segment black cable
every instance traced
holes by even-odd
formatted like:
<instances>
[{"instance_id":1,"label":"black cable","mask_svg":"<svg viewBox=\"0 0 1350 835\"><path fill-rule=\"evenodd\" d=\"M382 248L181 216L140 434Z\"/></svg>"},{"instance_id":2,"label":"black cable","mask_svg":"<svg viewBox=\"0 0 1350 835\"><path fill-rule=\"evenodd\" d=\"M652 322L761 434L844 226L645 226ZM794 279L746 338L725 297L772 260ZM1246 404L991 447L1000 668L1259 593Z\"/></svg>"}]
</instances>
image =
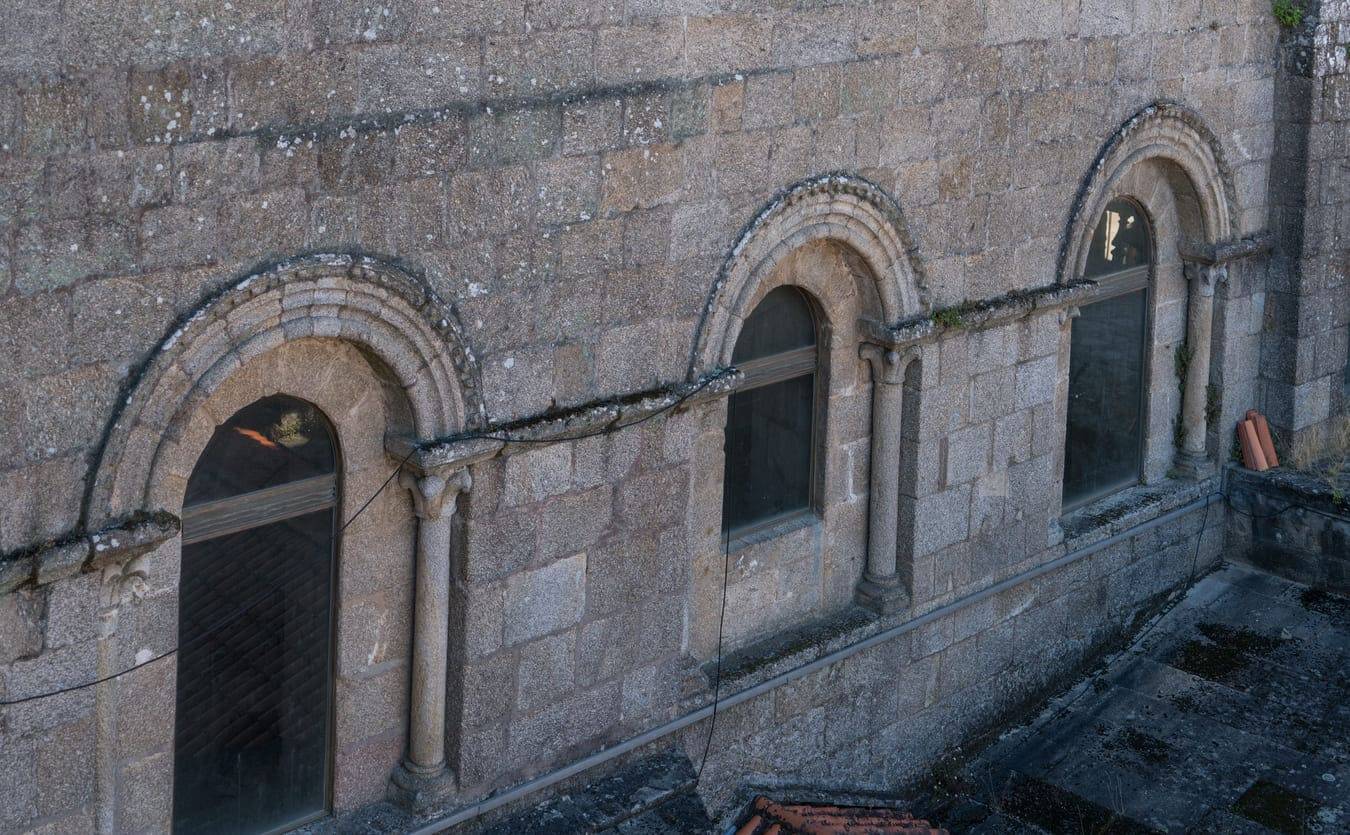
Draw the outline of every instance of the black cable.
<instances>
[{"instance_id":1,"label":"black cable","mask_svg":"<svg viewBox=\"0 0 1350 835\"><path fill-rule=\"evenodd\" d=\"M621 424L611 423L592 431L572 436L542 439L513 438L508 435L495 435L487 432L458 436L454 440L488 439L514 443L538 443L545 444L564 443L616 432L644 423L681 405L713 383L733 373L734 369L721 370L705 379L696 387L662 408L629 423ZM118 672L87 682L48 692L11 700L0 700L0 707L7 707L56 696L95 686L128 674L159 661L212 636L221 627L219 624L186 645L181 644L159 655ZM345 531L390 485L404 466L419 449L415 446L399 463L381 485L339 529L339 534ZM723 607L725 611L725 579L724 575ZM719 627L719 670L721 640Z\"/></svg>"},{"instance_id":2,"label":"black cable","mask_svg":"<svg viewBox=\"0 0 1350 835\"><path fill-rule=\"evenodd\" d=\"M724 557L724 569L720 610L713 701L708 733L694 784L695 790L700 783L707 762L719 712L721 675L723 655L723 628L726 608L729 565L729 536L725 536Z\"/></svg>"},{"instance_id":3,"label":"black cable","mask_svg":"<svg viewBox=\"0 0 1350 835\"><path fill-rule=\"evenodd\" d=\"M550 438L516 438L504 433L500 435L489 432L470 433L454 436L450 440L455 442L484 439L501 441L505 443L536 444L550 444L572 442L615 432L642 424L683 404L713 383L733 373L735 369L725 368L704 379L696 387L665 406L631 422L619 425L611 423L590 431L575 435ZM415 445L375 492L339 529L339 533L344 532L394 480L403 467L420 448Z\"/></svg>"},{"instance_id":4,"label":"black cable","mask_svg":"<svg viewBox=\"0 0 1350 835\"><path fill-rule=\"evenodd\" d=\"M95 680L54 691L11 700L0 700L0 707L8 707L28 702L52 697L98 685L128 674L176 653L179 649L176 647L155 657L126 669Z\"/></svg>"},{"instance_id":5,"label":"black cable","mask_svg":"<svg viewBox=\"0 0 1350 835\"><path fill-rule=\"evenodd\" d=\"M694 784L695 790L700 784L708 758L715 730L720 704L720 690L723 655L724 626L729 582L730 531L723 532L724 560L718 632L712 713L704 748ZM734 400L728 400L728 425L730 425ZM724 486L723 512L725 517L726 510L725 485Z\"/></svg>"},{"instance_id":6,"label":"black cable","mask_svg":"<svg viewBox=\"0 0 1350 835\"><path fill-rule=\"evenodd\" d=\"M404 457L380 486L344 524L339 528L338 533L343 533L382 493L398 475L402 468L412 457L417 451L417 447L413 447Z\"/></svg>"},{"instance_id":7,"label":"black cable","mask_svg":"<svg viewBox=\"0 0 1350 835\"><path fill-rule=\"evenodd\" d=\"M185 648L190 649L212 638L223 629L236 621L238 617L251 611L271 593L265 589L253 598L251 602L235 609L216 621L210 629L201 633L191 640L123 670L88 682L54 691L11 700L0 700L0 707L6 707L55 696L98 685L135 671L175 654Z\"/></svg>"}]
</instances>

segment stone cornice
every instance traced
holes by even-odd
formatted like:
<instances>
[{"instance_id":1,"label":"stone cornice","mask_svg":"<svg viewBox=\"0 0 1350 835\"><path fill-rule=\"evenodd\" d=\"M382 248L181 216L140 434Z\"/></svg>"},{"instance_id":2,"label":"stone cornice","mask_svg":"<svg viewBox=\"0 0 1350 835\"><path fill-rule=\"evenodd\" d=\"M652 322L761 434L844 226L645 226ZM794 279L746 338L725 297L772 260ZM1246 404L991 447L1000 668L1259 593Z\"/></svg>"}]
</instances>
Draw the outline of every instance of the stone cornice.
<instances>
[{"instance_id":1,"label":"stone cornice","mask_svg":"<svg viewBox=\"0 0 1350 835\"><path fill-rule=\"evenodd\" d=\"M1178 248L1181 260L1207 266L1225 265L1235 261L1270 253L1274 247L1274 235L1264 231L1247 237L1227 240L1214 244L1199 242L1185 242Z\"/></svg>"},{"instance_id":2,"label":"stone cornice","mask_svg":"<svg viewBox=\"0 0 1350 835\"><path fill-rule=\"evenodd\" d=\"M676 384L585 404L564 410L491 425L480 431L468 432L441 439L420 440L390 436L385 441L387 453L409 466L426 474L463 468L502 455L511 455L530 448L564 442L604 432L615 431L665 412L675 412L729 395L744 377L737 369L725 369L702 377L693 382Z\"/></svg>"},{"instance_id":3,"label":"stone cornice","mask_svg":"<svg viewBox=\"0 0 1350 835\"><path fill-rule=\"evenodd\" d=\"M891 325L864 319L858 323L863 340L887 348L897 348L931 342L952 330L983 330L1023 318L1037 312L1050 311L1079 305L1088 299L1097 283L1084 279L1065 285L1052 285L1021 291L1015 291L995 298L966 302L957 306L937 311L931 316L916 317Z\"/></svg>"},{"instance_id":4,"label":"stone cornice","mask_svg":"<svg viewBox=\"0 0 1350 835\"><path fill-rule=\"evenodd\" d=\"M109 565L126 562L157 547L178 534L181 529L180 519L167 511L133 513L92 533L71 533L44 543L0 555L0 595L27 585L42 586L73 575L98 570Z\"/></svg>"}]
</instances>

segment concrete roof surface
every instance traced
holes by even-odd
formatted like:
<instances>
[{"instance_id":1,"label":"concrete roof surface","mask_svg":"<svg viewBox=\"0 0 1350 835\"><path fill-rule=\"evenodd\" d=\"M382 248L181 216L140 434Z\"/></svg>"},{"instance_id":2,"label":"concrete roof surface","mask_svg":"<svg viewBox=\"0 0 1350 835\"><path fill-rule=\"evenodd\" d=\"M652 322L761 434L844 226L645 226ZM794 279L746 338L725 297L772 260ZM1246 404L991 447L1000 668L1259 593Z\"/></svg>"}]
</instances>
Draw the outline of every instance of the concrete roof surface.
<instances>
[{"instance_id":1,"label":"concrete roof surface","mask_svg":"<svg viewBox=\"0 0 1350 835\"><path fill-rule=\"evenodd\" d=\"M959 770L943 792L921 811L934 823L962 833L1070 832L1117 833L1326 833L1350 831L1350 600L1238 566L1225 566L1199 581L1177 605L1151 623L1134 642L1095 674L1050 702L1035 720L1010 731Z\"/></svg>"}]
</instances>

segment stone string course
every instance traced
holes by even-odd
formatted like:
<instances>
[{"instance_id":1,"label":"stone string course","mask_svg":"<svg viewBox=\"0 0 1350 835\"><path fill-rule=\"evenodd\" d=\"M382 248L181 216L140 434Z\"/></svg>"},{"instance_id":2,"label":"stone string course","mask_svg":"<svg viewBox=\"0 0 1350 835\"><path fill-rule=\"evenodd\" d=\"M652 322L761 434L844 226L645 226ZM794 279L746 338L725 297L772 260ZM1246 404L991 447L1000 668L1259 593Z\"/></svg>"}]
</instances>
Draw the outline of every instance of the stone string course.
<instances>
[{"instance_id":1,"label":"stone string course","mask_svg":"<svg viewBox=\"0 0 1350 835\"><path fill-rule=\"evenodd\" d=\"M122 3L20 0L0 24L0 460L0 701L73 687L172 648L176 642L182 488L200 446L241 397L302 390L323 404L344 442L342 493L353 513L419 441L419 470L468 468L447 532L450 574L445 736L449 772L431 806L459 809L665 723L708 699L725 569L728 600L724 650L746 659L785 636L857 634L832 625L882 622L853 603L868 553L874 387L862 342L907 350L900 403L896 567L908 599L898 621L943 611L921 627L721 714L700 792L716 813L750 780L868 791L893 789L1089 660L1151 605L1219 558L1228 521L1218 504L1142 529L1213 483L1172 478L1190 301L1182 260L1231 260L1214 296L1209 380L1218 412L1197 436L1212 466L1226 461L1232 420L1255 405L1290 439L1342 410L1348 337L1346 3L1317 1L1304 30L1279 31L1264 0L954 0L754 2L663 0L357 0ZM170 828L175 664L165 659L99 685L0 709L0 831L158 832ZM1061 249L1091 231L1084 195L1129 194L1147 208L1159 242L1151 311L1144 484L1088 524L1059 507L1072 312L1094 289L1062 269ZM823 367L815 516L727 555L720 534L727 378L675 410L660 411L718 367L755 295L776 280L818 289ZM342 820L388 801L392 772L409 747L418 531L427 531L407 492L391 486L344 536L338 568L333 814ZM1109 528L1121 541L965 607L942 608L1061 557ZM702 721L663 741L699 755L708 729ZM461 436L494 428L551 442L524 445ZM1176 176L1188 159L1215 160L1202 183ZM94 564L110 536L129 570Z\"/></svg>"}]
</instances>

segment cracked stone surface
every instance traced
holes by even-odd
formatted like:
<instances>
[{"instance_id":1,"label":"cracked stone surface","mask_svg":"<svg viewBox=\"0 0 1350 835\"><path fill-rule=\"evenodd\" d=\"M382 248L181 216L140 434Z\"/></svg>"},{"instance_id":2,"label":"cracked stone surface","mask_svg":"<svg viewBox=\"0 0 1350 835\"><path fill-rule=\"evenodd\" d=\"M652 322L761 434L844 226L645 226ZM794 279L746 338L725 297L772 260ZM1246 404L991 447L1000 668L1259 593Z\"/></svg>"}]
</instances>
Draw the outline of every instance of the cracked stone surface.
<instances>
[{"instance_id":1,"label":"cracked stone surface","mask_svg":"<svg viewBox=\"0 0 1350 835\"><path fill-rule=\"evenodd\" d=\"M1226 566L1198 582L1180 603L1153 622L1130 646L1085 681L1048 703L1036 719L1008 732L953 774L944 775L926 817L956 832L1262 833L1345 832L1350 825L1350 626L1350 600L1241 567Z\"/></svg>"}]
</instances>

